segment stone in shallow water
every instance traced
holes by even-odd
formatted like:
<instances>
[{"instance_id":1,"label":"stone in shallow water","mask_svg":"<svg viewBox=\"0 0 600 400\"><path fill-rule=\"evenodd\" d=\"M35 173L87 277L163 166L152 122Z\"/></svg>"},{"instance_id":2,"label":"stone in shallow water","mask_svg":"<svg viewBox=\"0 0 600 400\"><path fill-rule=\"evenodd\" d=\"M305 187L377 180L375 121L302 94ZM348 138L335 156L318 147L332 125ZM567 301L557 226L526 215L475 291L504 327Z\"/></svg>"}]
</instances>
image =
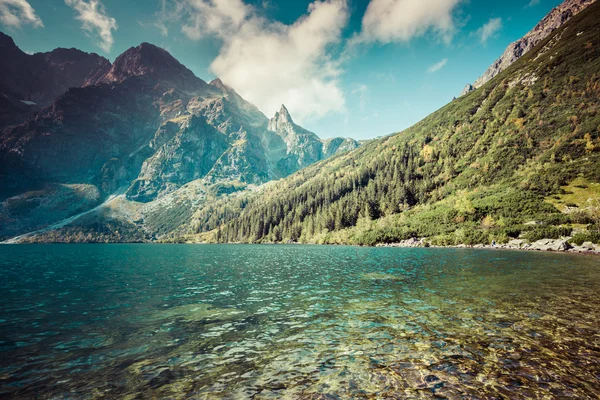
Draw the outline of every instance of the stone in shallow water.
<instances>
[{"instance_id":1,"label":"stone in shallow water","mask_svg":"<svg viewBox=\"0 0 600 400\"><path fill-rule=\"evenodd\" d=\"M369 273L363 274L362 273L361 278L365 280L382 281L402 281L406 278L404 276L372 272L374 273Z\"/></svg>"},{"instance_id":2,"label":"stone in shallow water","mask_svg":"<svg viewBox=\"0 0 600 400\"><path fill-rule=\"evenodd\" d=\"M245 312L232 308L216 308L209 304L203 303L198 303L194 304L190 304L168 308L164 310L158 311L149 316L149 320L181 319L187 322L214 321L221 320L229 320L238 318L238 317Z\"/></svg>"}]
</instances>

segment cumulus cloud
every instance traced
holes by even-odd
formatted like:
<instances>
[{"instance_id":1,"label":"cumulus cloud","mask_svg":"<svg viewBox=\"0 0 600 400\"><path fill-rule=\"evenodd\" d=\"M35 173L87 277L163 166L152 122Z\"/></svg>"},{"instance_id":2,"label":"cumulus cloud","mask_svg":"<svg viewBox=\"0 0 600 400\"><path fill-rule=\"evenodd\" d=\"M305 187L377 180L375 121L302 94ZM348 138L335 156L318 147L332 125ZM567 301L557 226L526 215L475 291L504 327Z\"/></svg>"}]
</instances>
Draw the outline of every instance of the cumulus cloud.
<instances>
[{"instance_id":1,"label":"cumulus cloud","mask_svg":"<svg viewBox=\"0 0 600 400\"><path fill-rule=\"evenodd\" d=\"M37 16L33 7L29 4L27 0L0 0L0 22L9 27L14 28L19 28L25 25L31 25L36 28L44 26L42 20Z\"/></svg>"},{"instance_id":2,"label":"cumulus cloud","mask_svg":"<svg viewBox=\"0 0 600 400\"><path fill-rule=\"evenodd\" d=\"M491 18L490 20L476 31L476 34L479 38L482 44L487 44L488 39L492 37L498 33L502 27L502 18Z\"/></svg>"},{"instance_id":3,"label":"cumulus cloud","mask_svg":"<svg viewBox=\"0 0 600 400\"><path fill-rule=\"evenodd\" d=\"M317 0L310 4L306 14L290 25L266 19L258 14L255 8L238 0L176 0L171 15L183 20L182 32L193 40L208 36L221 38L222 42L220 52L211 65L211 71L269 116L274 114L284 102L295 119L301 122L310 118L319 118L330 112L340 112L345 110L345 98L338 79L342 71L338 60L331 57L329 49L341 42L342 30L347 25L348 11L346 0Z\"/></svg>"},{"instance_id":4,"label":"cumulus cloud","mask_svg":"<svg viewBox=\"0 0 600 400\"><path fill-rule=\"evenodd\" d=\"M444 67L447 63L448 62L447 58L445 58L440 61L430 66L427 70L429 73L433 73L438 71Z\"/></svg>"},{"instance_id":5,"label":"cumulus cloud","mask_svg":"<svg viewBox=\"0 0 600 400\"><path fill-rule=\"evenodd\" d=\"M456 23L453 14L457 7L463 0L371 0L363 17L361 33L353 41L362 43L377 42L384 44L394 42L408 42L413 38L431 32L437 35L448 43L454 35Z\"/></svg>"},{"instance_id":6,"label":"cumulus cloud","mask_svg":"<svg viewBox=\"0 0 600 400\"><path fill-rule=\"evenodd\" d=\"M226 38L236 33L246 21L252 9L240 0L188 0L177 4L182 9L179 11L187 16L187 20L182 27L183 33L191 39L199 39L205 36L211 35L215 35Z\"/></svg>"},{"instance_id":7,"label":"cumulus cloud","mask_svg":"<svg viewBox=\"0 0 600 400\"><path fill-rule=\"evenodd\" d=\"M85 0L65 0L66 4L74 9L78 14L74 17L82 23L82 28L87 34L97 37L97 45L106 52L109 52L114 42L112 31L118 28L116 20L107 14L103 4L98 0L90 0L86 2Z\"/></svg>"}]
</instances>

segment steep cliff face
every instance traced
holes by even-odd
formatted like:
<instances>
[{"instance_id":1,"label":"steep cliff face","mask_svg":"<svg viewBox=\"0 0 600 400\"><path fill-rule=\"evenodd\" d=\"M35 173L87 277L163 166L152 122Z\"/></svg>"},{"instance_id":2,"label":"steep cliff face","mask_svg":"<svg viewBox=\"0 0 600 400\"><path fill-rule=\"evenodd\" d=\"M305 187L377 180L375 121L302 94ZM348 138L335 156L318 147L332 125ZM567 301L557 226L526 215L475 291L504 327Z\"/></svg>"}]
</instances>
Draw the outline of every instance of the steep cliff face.
<instances>
[{"instance_id":1,"label":"steep cliff face","mask_svg":"<svg viewBox=\"0 0 600 400\"><path fill-rule=\"evenodd\" d=\"M4 225L1 233L12 234L47 224L65 213L54 213L52 207L61 201L46 201L48 196L61 197L67 191L52 189L66 185L88 185L98 196L88 196L89 191L68 191L73 198L84 192L87 200L78 202L90 207L112 195L124 193L127 201L141 203L157 201L192 181L201 180L209 185L232 181L239 185L260 184L287 176L301 168L343 150L351 149L358 145L355 141L342 139L322 141L314 134L294 124L285 108L271 121L255 107L218 79L208 83L200 79L163 49L147 43L126 50L112 65L100 62L101 68L82 68L74 72L67 71L76 68L75 55L83 58L83 65L94 57L60 49L44 55L47 63L68 74L70 78L60 83L75 86L57 97L55 101L19 124L5 128L0 135L0 202L0 219L5 217L14 223ZM15 216L12 212L24 201L30 211ZM12 45L6 47L7 54L25 55L11 41ZM15 69L5 69L7 74L17 76ZM39 201L30 202L32 192ZM29 78L23 77L24 87Z\"/></svg>"},{"instance_id":2,"label":"steep cliff face","mask_svg":"<svg viewBox=\"0 0 600 400\"><path fill-rule=\"evenodd\" d=\"M461 94L463 95L482 86L503 71L528 52L557 29L564 25L569 20L597 0L567 0L553 9L530 31L525 36L509 45L504 52L501 57L496 60L473 85L467 85Z\"/></svg>"}]
</instances>

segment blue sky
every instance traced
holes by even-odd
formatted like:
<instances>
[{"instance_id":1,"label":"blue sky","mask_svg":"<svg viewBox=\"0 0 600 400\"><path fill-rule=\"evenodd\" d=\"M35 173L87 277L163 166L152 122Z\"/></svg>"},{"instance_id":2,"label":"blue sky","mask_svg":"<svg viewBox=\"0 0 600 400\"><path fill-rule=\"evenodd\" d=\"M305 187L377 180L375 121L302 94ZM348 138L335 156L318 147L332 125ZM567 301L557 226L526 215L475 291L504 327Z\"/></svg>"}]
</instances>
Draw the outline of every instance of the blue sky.
<instances>
[{"instance_id":1,"label":"blue sky","mask_svg":"<svg viewBox=\"0 0 600 400\"><path fill-rule=\"evenodd\" d=\"M27 52L47 51L57 47L73 47L103 55L111 60L130 47L143 42L153 43L166 49L201 78L208 81L218 75L247 99L256 104L269 118L284 102L298 123L324 137L347 136L364 139L396 132L408 127L445 104L461 92L466 83L474 81L504 50L507 45L527 32L561 0L508 0L500 2L479 0L202 0L0 0L0 29L14 38L17 45Z\"/></svg>"}]
</instances>

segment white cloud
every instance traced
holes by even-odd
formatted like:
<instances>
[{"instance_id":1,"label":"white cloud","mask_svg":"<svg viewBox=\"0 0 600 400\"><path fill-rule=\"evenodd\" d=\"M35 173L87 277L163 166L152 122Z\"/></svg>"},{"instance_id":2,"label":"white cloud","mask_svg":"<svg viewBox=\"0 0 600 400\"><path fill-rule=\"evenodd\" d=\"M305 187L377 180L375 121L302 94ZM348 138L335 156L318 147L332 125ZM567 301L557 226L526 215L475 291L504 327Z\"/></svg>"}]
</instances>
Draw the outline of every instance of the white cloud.
<instances>
[{"instance_id":1,"label":"white cloud","mask_svg":"<svg viewBox=\"0 0 600 400\"><path fill-rule=\"evenodd\" d=\"M152 24L160 31L163 36L168 36L169 30L167 24L167 22L170 18L168 9L167 0L161 0L161 6L159 11L155 13L156 21Z\"/></svg>"},{"instance_id":2,"label":"white cloud","mask_svg":"<svg viewBox=\"0 0 600 400\"><path fill-rule=\"evenodd\" d=\"M211 65L211 71L269 116L273 115L283 103L290 111L295 120L301 122L310 118L319 118L330 112L341 112L345 110L345 97L340 87L338 78L341 73L340 63L329 55L330 48L340 42L343 28L347 25L348 11L346 0L317 0L310 4L307 13L292 24L288 25L259 16L256 9L238 0L177 0L170 16L183 19L183 32L193 40L208 36L217 37L223 41L220 52Z\"/></svg>"},{"instance_id":3,"label":"white cloud","mask_svg":"<svg viewBox=\"0 0 600 400\"><path fill-rule=\"evenodd\" d=\"M199 39L206 36L213 35L221 37L228 37L236 33L246 21L253 9L241 0L184 0L176 3L177 8L176 13L180 15L185 15L185 22L181 29L183 33L191 39Z\"/></svg>"},{"instance_id":4,"label":"white cloud","mask_svg":"<svg viewBox=\"0 0 600 400\"><path fill-rule=\"evenodd\" d=\"M540 0L531 0L527 5L526 7L532 7L537 5L540 4Z\"/></svg>"},{"instance_id":5,"label":"white cloud","mask_svg":"<svg viewBox=\"0 0 600 400\"><path fill-rule=\"evenodd\" d=\"M475 34L479 37L482 44L487 44L488 39L492 37L498 33L502 27L502 18L491 18L490 20L476 31Z\"/></svg>"},{"instance_id":6,"label":"white cloud","mask_svg":"<svg viewBox=\"0 0 600 400\"><path fill-rule=\"evenodd\" d=\"M429 32L436 34L446 42L450 41L455 32L456 23L453 16L454 11L463 0L371 0L363 17L361 33L355 38L355 42L379 42L384 44L394 42L409 42L413 37L422 36Z\"/></svg>"},{"instance_id":7,"label":"white cloud","mask_svg":"<svg viewBox=\"0 0 600 400\"><path fill-rule=\"evenodd\" d=\"M99 0L90 0L86 2L85 0L65 0L66 4L74 9L78 14L74 17L82 23L82 29L90 35L98 35L97 43L105 52L109 52L114 42L112 31L118 28L116 20L107 14L103 5Z\"/></svg>"},{"instance_id":8,"label":"white cloud","mask_svg":"<svg viewBox=\"0 0 600 400\"><path fill-rule=\"evenodd\" d=\"M20 28L22 25L29 24L36 28L44 26L42 21L36 13L33 7L29 4L27 0L0 0L0 22L9 27L14 28Z\"/></svg>"},{"instance_id":9,"label":"white cloud","mask_svg":"<svg viewBox=\"0 0 600 400\"><path fill-rule=\"evenodd\" d=\"M365 109L367 104L368 98L368 88L369 87L364 84L357 84L351 92L351 94L355 95L357 96L359 101L359 106L362 113Z\"/></svg>"},{"instance_id":10,"label":"white cloud","mask_svg":"<svg viewBox=\"0 0 600 400\"><path fill-rule=\"evenodd\" d=\"M447 58L445 58L443 59L437 63L430 66L427 70L429 73L433 73L438 71L444 67L447 63L448 62Z\"/></svg>"}]
</instances>

